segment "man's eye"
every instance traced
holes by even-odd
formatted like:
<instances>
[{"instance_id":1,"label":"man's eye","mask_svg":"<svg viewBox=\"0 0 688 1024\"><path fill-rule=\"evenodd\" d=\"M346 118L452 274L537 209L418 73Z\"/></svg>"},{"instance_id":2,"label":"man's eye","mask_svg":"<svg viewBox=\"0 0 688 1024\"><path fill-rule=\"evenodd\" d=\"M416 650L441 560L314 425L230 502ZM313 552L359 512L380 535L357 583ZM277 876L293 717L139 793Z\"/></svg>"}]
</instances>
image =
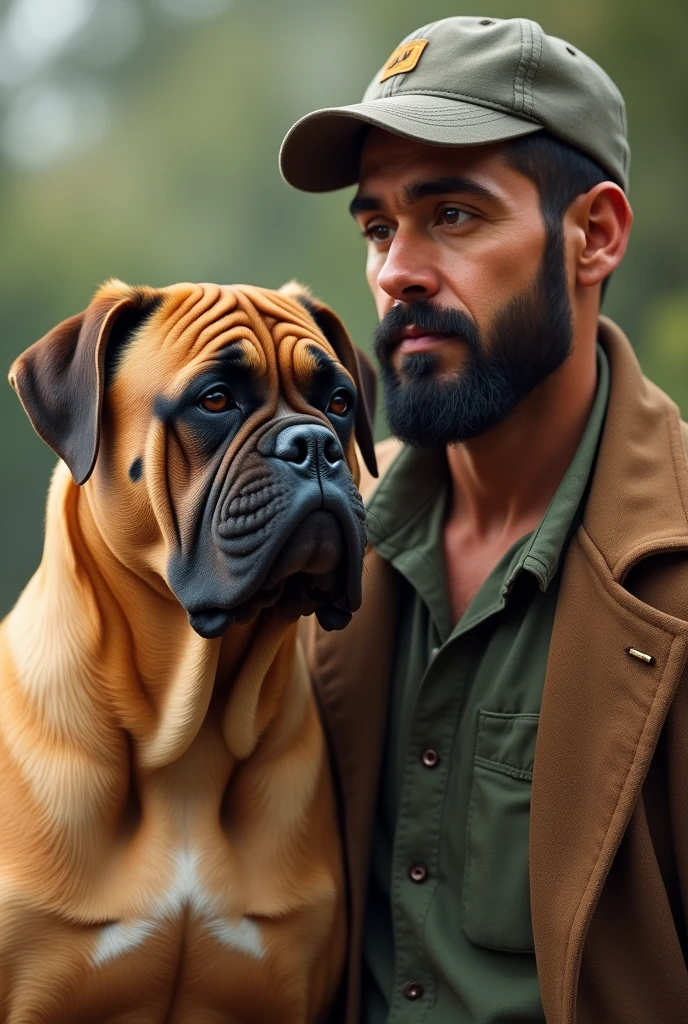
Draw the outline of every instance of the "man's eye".
<instances>
[{"instance_id":1,"label":"man's eye","mask_svg":"<svg viewBox=\"0 0 688 1024\"><path fill-rule=\"evenodd\" d=\"M237 406L233 398L229 389L223 386L217 386L206 392L200 399L199 404L204 410L213 413L221 413Z\"/></svg>"},{"instance_id":2,"label":"man's eye","mask_svg":"<svg viewBox=\"0 0 688 1024\"><path fill-rule=\"evenodd\" d=\"M375 224L365 229L363 233L365 237L373 241L383 242L388 240L392 231L388 225L380 224Z\"/></svg>"},{"instance_id":3,"label":"man's eye","mask_svg":"<svg viewBox=\"0 0 688 1024\"><path fill-rule=\"evenodd\" d=\"M350 397L345 390L339 390L334 393L331 398L328 407L328 412L338 416L345 416L351 407Z\"/></svg>"},{"instance_id":4,"label":"man's eye","mask_svg":"<svg viewBox=\"0 0 688 1024\"><path fill-rule=\"evenodd\" d=\"M472 215L466 211L454 206L449 206L444 208L440 211L438 219L441 224L455 226L466 222Z\"/></svg>"}]
</instances>

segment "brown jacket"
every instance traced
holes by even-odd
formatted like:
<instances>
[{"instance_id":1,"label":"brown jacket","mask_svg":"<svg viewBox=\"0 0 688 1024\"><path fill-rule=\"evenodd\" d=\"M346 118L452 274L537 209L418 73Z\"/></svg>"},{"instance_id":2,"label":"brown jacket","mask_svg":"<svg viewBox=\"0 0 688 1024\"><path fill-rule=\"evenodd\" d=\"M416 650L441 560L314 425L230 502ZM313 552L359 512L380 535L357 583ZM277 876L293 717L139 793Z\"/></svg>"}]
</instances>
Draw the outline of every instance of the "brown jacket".
<instances>
[{"instance_id":1,"label":"brown jacket","mask_svg":"<svg viewBox=\"0 0 688 1024\"><path fill-rule=\"evenodd\" d=\"M538 735L532 792L530 856L532 918L542 999L548 1024L677 1024L688 1021L688 972L686 968L688 904L688 432L673 401L643 376L630 344L618 327L602 317L599 336L611 363L611 393L599 454L583 521L567 551L550 649ZM308 652L338 781L349 886L349 960L344 1017L346 1024L359 1020L361 947L372 833L395 630L397 574L371 548L367 557L363 606L344 633L323 633L309 625ZM631 647L652 656L649 664L627 653ZM381 456L395 453L387 444Z\"/></svg>"}]
</instances>

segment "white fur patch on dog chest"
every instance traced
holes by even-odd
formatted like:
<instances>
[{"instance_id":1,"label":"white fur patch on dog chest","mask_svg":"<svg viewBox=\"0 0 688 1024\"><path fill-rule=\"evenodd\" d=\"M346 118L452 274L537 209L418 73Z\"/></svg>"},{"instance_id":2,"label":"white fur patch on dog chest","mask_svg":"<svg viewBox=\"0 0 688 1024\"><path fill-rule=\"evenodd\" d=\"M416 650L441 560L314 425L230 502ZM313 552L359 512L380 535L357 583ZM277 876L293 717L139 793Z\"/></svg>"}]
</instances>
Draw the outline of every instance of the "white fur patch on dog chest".
<instances>
[{"instance_id":1,"label":"white fur patch on dog chest","mask_svg":"<svg viewBox=\"0 0 688 1024\"><path fill-rule=\"evenodd\" d=\"M188 909L221 946L261 960L266 953L258 926L247 917L232 922L219 914L217 903L204 887L199 875L199 855L193 852L179 851L174 856L174 872L170 885L152 903L145 918L128 922L117 922L104 926L90 960L94 966L104 965L140 946L166 922L173 921Z\"/></svg>"}]
</instances>

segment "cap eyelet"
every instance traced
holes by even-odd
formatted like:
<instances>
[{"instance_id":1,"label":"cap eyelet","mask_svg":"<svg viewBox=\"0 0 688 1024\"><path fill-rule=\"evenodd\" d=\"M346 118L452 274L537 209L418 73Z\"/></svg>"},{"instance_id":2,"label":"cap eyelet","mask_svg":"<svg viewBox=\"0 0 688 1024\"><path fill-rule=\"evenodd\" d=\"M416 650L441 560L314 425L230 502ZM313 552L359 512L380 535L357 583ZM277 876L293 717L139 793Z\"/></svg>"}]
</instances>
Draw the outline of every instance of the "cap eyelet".
<instances>
[{"instance_id":1,"label":"cap eyelet","mask_svg":"<svg viewBox=\"0 0 688 1024\"><path fill-rule=\"evenodd\" d=\"M492 20L488 19L483 19L478 22L482 26L487 26L495 24L496 23Z\"/></svg>"},{"instance_id":2,"label":"cap eyelet","mask_svg":"<svg viewBox=\"0 0 688 1024\"><path fill-rule=\"evenodd\" d=\"M571 47L570 46L566 46L566 48L567 52L573 56L577 56L577 54L575 50Z\"/></svg>"}]
</instances>

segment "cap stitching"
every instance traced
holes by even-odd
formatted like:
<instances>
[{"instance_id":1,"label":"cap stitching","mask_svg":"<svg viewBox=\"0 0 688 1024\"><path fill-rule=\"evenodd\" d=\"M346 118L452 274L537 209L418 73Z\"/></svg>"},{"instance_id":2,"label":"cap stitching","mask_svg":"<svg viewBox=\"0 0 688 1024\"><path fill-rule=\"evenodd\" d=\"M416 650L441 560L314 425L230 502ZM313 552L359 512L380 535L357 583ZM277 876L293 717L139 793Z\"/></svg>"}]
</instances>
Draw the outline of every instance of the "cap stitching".
<instances>
[{"instance_id":1,"label":"cap stitching","mask_svg":"<svg viewBox=\"0 0 688 1024\"><path fill-rule=\"evenodd\" d=\"M532 43L531 60L526 77L526 81L528 97L526 113L533 117L534 100L533 99L533 83L541 63L543 48L541 31L540 26L532 22L530 24Z\"/></svg>"},{"instance_id":2,"label":"cap stitching","mask_svg":"<svg viewBox=\"0 0 688 1024\"><path fill-rule=\"evenodd\" d=\"M404 40L404 42L411 42L420 39L429 38L431 34L432 29L436 23L429 23L419 28L410 38ZM395 76L391 79L392 85L389 95L397 95L401 89L409 72L405 72L397 76Z\"/></svg>"},{"instance_id":3,"label":"cap stitching","mask_svg":"<svg viewBox=\"0 0 688 1024\"><path fill-rule=\"evenodd\" d=\"M430 108L419 109L418 105L406 103L385 104L384 109L392 113L397 111L417 113L418 115L431 117L437 112L441 113L455 110L459 107L468 107L464 112L467 116L475 116L480 110L488 114L496 113L500 116L506 116L522 118L511 111L498 110L479 104L465 104L460 101L447 101L443 104ZM364 108L366 112L374 112L374 108L379 108L382 104L376 103L374 104L361 104L358 109ZM396 98L406 99L407 95L411 97L415 94L408 93Z\"/></svg>"},{"instance_id":4,"label":"cap stitching","mask_svg":"<svg viewBox=\"0 0 688 1024\"><path fill-rule=\"evenodd\" d=\"M407 96L420 95L428 95L451 100L461 100L472 103L478 106L498 110L513 116L515 111L510 105L485 100L481 97L476 97L468 94L451 92L442 90L430 89L419 87L415 87L412 89L406 90L403 95ZM375 104L379 100L370 100L365 103ZM530 120L537 120L534 117ZM524 119L528 119L527 114Z\"/></svg>"},{"instance_id":5,"label":"cap stitching","mask_svg":"<svg viewBox=\"0 0 688 1024\"><path fill-rule=\"evenodd\" d=\"M489 121L506 118L526 121L527 119L510 113L484 108L482 113L477 110L459 111L453 110L454 104L447 104L432 111L420 110L412 106L398 106L386 109L386 115L393 117L397 116L421 120L434 120L450 114L457 120ZM377 112L372 111L365 116L378 117Z\"/></svg>"},{"instance_id":6,"label":"cap stitching","mask_svg":"<svg viewBox=\"0 0 688 1024\"><path fill-rule=\"evenodd\" d=\"M463 121L467 120L482 121L491 121L510 117L514 119L515 115L508 115L502 112L485 110L485 114L480 114L476 112L453 112L449 106L447 106L432 112L418 111L413 108L399 108L398 115L407 118L416 119L421 121L426 120L434 120L445 117L447 115L453 115L456 120ZM398 111L389 111L392 117ZM521 118L516 117L517 120L526 120Z\"/></svg>"},{"instance_id":7,"label":"cap stitching","mask_svg":"<svg viewBox=\"0 0 688 1024\"><path fill-rule=\"evenodd\" d=\"M414 121L423 124L427 124L431 123L439 126L444 125L446 126L476 124L487 124L505 119L509 116L495 111L495 116L486 118L484 117L469 117L452 119L436 118L429 119L420 114L415 114L405 113L401 121ZM516 119L525 121L527 119L520 118Z\"/></svg>"},{"instance_id":8,"label":"cap stitching","mask_svg":"<svg viewBox=\"0 0 688 1024\"><path fill-rule=\"evenodd\" d=\"M395 79L392 77L383 82L381 96L381 97L385 98L391 95L391 91L393 87ZM383 70L386 66L386 62L383 66Z\"/></svg>"},{"instance_id":9,"label":"cap stitching","mask_svg":"<svg viewBox=\"0 0 688 1024\"><path fill-rule=\"evenodd\" d=\"M630 147L627 140L627 118L624 101L621 94L617 89L618 94L619 110L621 127L622 143L622 164L624 175L624 182L626 190L629 188L628 176L628 170L630 158Z\"/></svg>"},{"instance_id":10,"label":"cap stitching","mask_svg":"<svg viewBox=\"0 0 688 1024\"><path fill-rule=\"evenodd\" d=\"M513 106L514 111L524 111L524 105L523 84L527 66L525 52L526 45L525 34L525 26L528 24L523 19L519 19L519 27L521 38L521 50L518 64L514 80L514 88L513 93L514 97ZM528 56L527 61L531 59Z\"/></svg>"}]
</instances>

